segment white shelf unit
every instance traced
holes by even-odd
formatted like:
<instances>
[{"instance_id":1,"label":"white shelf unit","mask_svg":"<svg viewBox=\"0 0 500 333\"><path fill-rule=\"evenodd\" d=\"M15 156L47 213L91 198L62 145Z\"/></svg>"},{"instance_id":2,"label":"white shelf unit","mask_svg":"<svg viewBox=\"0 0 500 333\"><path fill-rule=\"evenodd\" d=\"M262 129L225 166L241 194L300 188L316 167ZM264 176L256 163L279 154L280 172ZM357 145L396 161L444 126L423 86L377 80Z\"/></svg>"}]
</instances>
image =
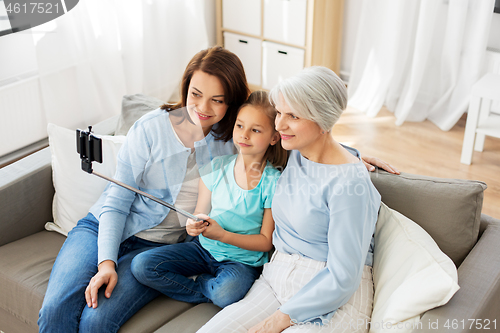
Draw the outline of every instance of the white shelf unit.
<instances>
[{"instance_id":1,"label":"white shelf unit","mask_svg":"<svg viewBox=\"0 0 500 333\"><path fill-rule=\"evenodd\" d=\"M340 68L343 4L343 0L216 0L217 44L224 47L238 55L244 65L249 85L252 90L272 88L279 81L296 73L305 67L316 65L328 67L338 73Z\"/></svg>"}]
</instances>

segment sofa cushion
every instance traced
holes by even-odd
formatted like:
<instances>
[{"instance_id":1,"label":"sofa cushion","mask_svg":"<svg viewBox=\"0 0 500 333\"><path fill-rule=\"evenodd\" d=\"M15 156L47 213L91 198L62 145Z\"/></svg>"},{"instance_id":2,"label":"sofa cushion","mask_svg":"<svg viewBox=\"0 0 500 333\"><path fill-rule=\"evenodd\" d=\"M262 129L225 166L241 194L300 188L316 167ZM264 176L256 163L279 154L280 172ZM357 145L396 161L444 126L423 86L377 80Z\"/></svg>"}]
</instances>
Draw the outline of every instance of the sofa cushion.
<instances>
[{"instance_id":1,"label":"sofa cushion","mask_svg":"<svg viewBox=\"0 0 500 333\"><path fill-rule=\"evenodd\" d=\"M50 123L48 127L49 141L52 159L52 169L55 192L53 203L53 213L54 223L47 223L46 230L53 230L65 235L75 226L80 219L86 216L90 208L99 198L108 182L101 178L87 173L81 169L81 161L76 149L76 136L75 131L60 127ZM101 135L102 142L103 164L93 162L93 170L109 177L113 177L116 169L116 156L120 147L125 140L125 136L111 136Z\"/></svg>"},{"instance_id":2,"label":"sofa cushion","mask_svg":"<svg viewBox=\"0 0 500 333\"><path fill-rule=\"evenodd\" d=\"M402 322L401 329L408 325L410 333L416 317L430 309L446 304L459 288L457 270L453 262L438 247L429 234L421 227L403 215L389 208L382 203L379 213L375 235L375 248L374 253L373 276L375 292L374 299L374 306L371 321L371 332L384 332L388 325L397 325ZM412 323L403 323L409 320Z\"/></svg>"},{"instance_id":3,"label":"sofa cushion","mask_svg":"<svg viewBox=\"0 0 500 333\"><path fill-rule=\"evenodd\" d=\"M157 333L171 333L175 332L190 333L195 333L222 309L211 303L203 303L197 305L173 319L159 329L154 332Z\"/></svg>"},{"instance_id":4,"label":"sofa cushion","mask_svg":"<svg viewBox=\"0 0 500 333\"><path fill-rule=\"evenodd\" d=\"M175 300L163 295L162 294L141 309L126 322L122 326L117 332L120 333L154 332L154 331L160 328L174 318L184 313L193 307L193 304L188 303ZM176 332L184 332L184 330L180 330Z\"/></svg>"},{"instance_id":5,"label":"sofa cushion","mask_svg":"<svg viewBox=\"0 0 500 333\"><path fill-rule=\"evenodd\" d=\"M164 102L154 97L148 96L141 94L135 94L133 95L127 95L123 96L122 103L122 109L120 117L115 131L115 135L126 135L133 124L140 118L147 113L160 107Z\"/></svg>"},{"instance_id":6,"label":"sofa cushion","mask_svg":"<svg viewBox=\"0 0 500 333\"><path fill-rule=\"evenodd\" d=\"M59 251L66 238L60 234L42 231L35 234L0 247L0 296L0 331L10 332L8 328L24 326L23 332L38 332L37 322L39 313L47 287L52 267ZM194 305L174 300L162 295L141 309L120 328L119 333L151 332L157 329L173 318L181 314Z\"/></svg>"},{"instance_id":7,"label":"sofa cushion","mask_svg":"<svg viewBox=\"0 0 500 333\"><path fill-rule=\"evenodd\" d=\"M483 193L486 188L486 184L479 181L439 178L408 174L395 175L380 171L370 173L371 179L382 197L382 201L391 208L401 213L417 223L434 239L441 250L452 259L456 266L460 265L477 241L479 230L483 197Z\"/></svg>"},{"instance_id":8,"label":"sofa cushion","mask_svg":"<svg viewBox=\"0 0 500 333\"><path fill-rule=\"evenodd\" d=\"M56 233L51 233L46 231L42 231L35 234L5 245L0 248L0 296L0 307L31 327L38 331L37 323L39 310L41 307L52 267L59 250L66 238Z\"/></svg>"}]
</instances>

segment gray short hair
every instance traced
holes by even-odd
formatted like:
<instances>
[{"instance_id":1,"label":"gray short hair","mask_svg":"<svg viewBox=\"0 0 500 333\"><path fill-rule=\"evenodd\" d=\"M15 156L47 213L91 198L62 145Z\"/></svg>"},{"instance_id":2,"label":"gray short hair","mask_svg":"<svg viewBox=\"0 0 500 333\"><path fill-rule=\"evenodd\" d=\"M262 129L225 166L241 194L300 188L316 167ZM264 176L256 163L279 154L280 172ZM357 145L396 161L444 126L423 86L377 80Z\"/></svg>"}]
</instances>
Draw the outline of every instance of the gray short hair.
<instances>
[{"instance_id":1,"label":"gray short hair","mask_svg":"<svg viewBox=\"0 0 500 333\"><path fill-rule=\"evenodd\" d=\"M324 130L329 131L337 121L346 107L348 98L346 86L342 80L331 70L325 67L317 66L313 66L304 69L295 75L278 83L269 93L269 98L271 103L279 108L280 95L282 96L286 104L300 117L314 121Z\"/></svg>"}]
</instances>

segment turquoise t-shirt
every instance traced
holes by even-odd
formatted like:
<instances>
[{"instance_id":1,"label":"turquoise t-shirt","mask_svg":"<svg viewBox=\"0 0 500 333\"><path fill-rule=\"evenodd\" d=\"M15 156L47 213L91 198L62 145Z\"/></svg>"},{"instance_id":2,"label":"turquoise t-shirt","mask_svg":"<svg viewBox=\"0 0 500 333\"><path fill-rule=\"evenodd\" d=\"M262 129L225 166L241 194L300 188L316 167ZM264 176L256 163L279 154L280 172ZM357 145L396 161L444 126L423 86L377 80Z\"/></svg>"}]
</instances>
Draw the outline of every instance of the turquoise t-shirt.
<instances>
[{"instance_id":1,"label":"turquoise t-shirt","mask_svg":"<svg viewBox=\"0 0 500 333\"><path fill-rule=\"evenodd\" d=\"M212 207L211 211L208 215L227 231L240 234L259 234L262 224L264 209L271 207L277 180L281 173L268 162L258 185L251 190L245 190L237 185L234 175L234 168L237 155L227 155L214 158L211 163L200 169L200 174L204 183L212 193L211 203ZM210 239L200 235L199 240L202 246L218 261L234 261L256 267L265 264L268 260L268 253L247 250L228 244Z\"/></svg>"}]
</instances>

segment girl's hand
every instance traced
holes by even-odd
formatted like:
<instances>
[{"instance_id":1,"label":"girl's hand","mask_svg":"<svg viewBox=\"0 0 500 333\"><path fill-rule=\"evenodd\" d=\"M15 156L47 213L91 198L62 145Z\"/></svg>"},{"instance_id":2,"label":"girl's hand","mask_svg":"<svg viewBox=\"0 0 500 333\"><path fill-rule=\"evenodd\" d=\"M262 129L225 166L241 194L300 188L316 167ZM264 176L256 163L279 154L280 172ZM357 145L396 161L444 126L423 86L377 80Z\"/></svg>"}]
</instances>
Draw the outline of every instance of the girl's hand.
<instances>
[{"instance_id":1,"label":"girl's hand","mask_svg":"<svg viewBox=\"0 0 500 333\"><path fill-rule=\"evenodd\" d=\"M98 265L98 271L90 281L85 291L85 297L88 307L97 308L97 297L98 291L102 285L106 284L105 297L110 298L112 292L117 283L118 277L115 268L115 263L111 260L105 260Z\"/></svg>"},{"instance_id":2,"label":"girl's hand","mask_svg":"<svg viewBox=\"0 0 500 333\"><path fill-rule=\"evenodd\" d=\"M400 175L400 171L393 166L386 162L378 158L373 157L369 156L364 156L361 158L367 169L372 172L375 171L375 166L384 170L390 173L396 174Z\"/></svg>"},{"instance_id":3,"label":"girl's hand","mask_svg":"<svg viewBox=\"0 0 500 333\"><path fill-rule=\"evenodd\" d=\"M282 313L279 309L277 311L263 321L256 325L251 328L247 333L278 333L291 326L292 324L290 317L286 314Z\"/></svg>"},{"instance_id":4,"label":"girl's hand","mask_svg":"<svg viewBox=\"0 0 500 333\"><path fill-rule=\"evenodd\" d=\"M215 220L209 218L206 220L210 223L203 232L202 235L207 238L219 241L224 241L222 240L226 232Z\"/></svg>"},{"instance_id":5,"label":"girl's hand","mask_svg":"<svg viewBox=\"0 0 500 333\"><path fill-rule=\"evenodd\" d=\"M191 236L195 237L204 232L207 227L207 222L203 221L198 222L191 219L187 219L186 228L187 233ZM208 216L204 214L198 214L194 216L196 216L205 220L209 220Z\"/></svg>"}]
</instances>

